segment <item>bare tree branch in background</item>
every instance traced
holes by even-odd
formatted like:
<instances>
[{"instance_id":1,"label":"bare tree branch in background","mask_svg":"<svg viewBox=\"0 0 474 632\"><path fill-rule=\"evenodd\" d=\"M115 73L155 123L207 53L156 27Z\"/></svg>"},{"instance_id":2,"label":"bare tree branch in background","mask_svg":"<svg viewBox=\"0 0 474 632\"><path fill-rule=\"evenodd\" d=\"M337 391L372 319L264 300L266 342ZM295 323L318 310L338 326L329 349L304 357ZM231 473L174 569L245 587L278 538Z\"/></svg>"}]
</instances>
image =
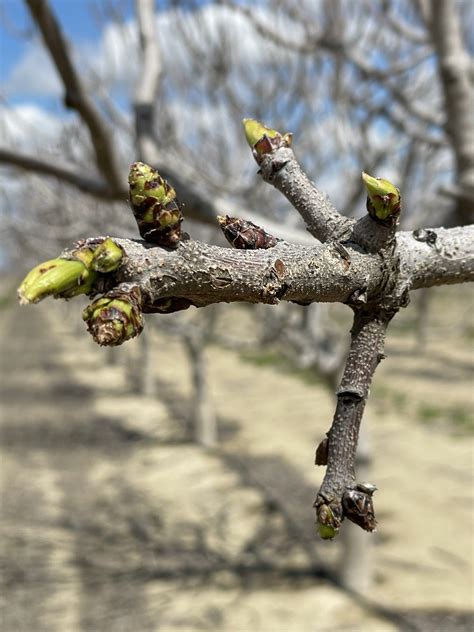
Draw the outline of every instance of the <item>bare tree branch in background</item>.
<instances>
[{"instance_id":1,"label":"bare tree branch in background","mask_svg":"<svg viewBox=\"0 0 474 632\"><path fill-rule=\"evenodd\" d=\"M162 71L158 35L156 28L154 0L136 0L136 11L140 45L142 57L141 64L141 71L136 87L134 108L135 112L135 123L136 139L139 158L150 164L157 164L159 157L159 149L157 145L155 129L155 110L161 75Z\"/></svg>"},{"instance_id":2,"label":"bare tree branch in background","mask_svg":"<svg viewBox=\"0 0 474 632\"><path fill-rule=\"evenodd\" d=\"M473 113L474 97L474 84L471 71L472 61L463 43L461 32L460 16L454 3L447 0L431 0L429 24L434 45L438 58L439 70L443 89L447 119L446 131L450 138L456 160L457 178L455 183L456 209L459 223L468 223L474 218L474 117Z\"/></svg>"},{"instance_id":3,"label":"bare tree branch in background","mask_svg":"<svg viewBox=\"0 0 474 632\"><path fill-rule=\"evenodd\" d=\"M88 128L91 142L94 148L97 164L102 176L112 189L120 190L122 179L122 171L118 158L118 154L113 144L111 130L105 122L93 100L89 97L87 89L73 63L68 45L57 20L46 0L26 0L32 16L41 32L45 45L49 51L64 85L65 89L64 102L66 107L75 109Z\"/></svg>"}]
</instances>

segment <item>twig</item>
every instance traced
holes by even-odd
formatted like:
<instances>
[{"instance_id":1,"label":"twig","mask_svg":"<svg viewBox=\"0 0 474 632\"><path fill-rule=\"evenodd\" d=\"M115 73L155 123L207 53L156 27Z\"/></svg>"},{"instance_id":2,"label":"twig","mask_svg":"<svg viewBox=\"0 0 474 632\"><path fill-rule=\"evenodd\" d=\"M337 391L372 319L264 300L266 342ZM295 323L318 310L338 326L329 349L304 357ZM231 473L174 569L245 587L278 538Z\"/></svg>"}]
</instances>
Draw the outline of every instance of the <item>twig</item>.
<instances>
[{"instance_id":1,"label":"twig","mask_svg":"<svg viewBox=\"0 0 474 632\"><path fill-rule=\"evenodd\" d=\"M344 518L343 503L344 492L356 489L355 460L360 424L368 395L372 377L378 364L383 357L385 331L394 313L379 311L374 314L373 309L356 310L351 334L351 345L340 387L337 393L337 404L333 422L328 434L327 453L327 470L315 502L315 507L319 516L324 507L330 507L333 521L331 525L337 530Z\"/></svg>"},{"instance_id":2,"label":"twig","mask_svg":"<svg viewBox=\"0 0 474 632\"><path fill-rule=\"evenodd\" d=\"M107 184L97 179L89 178L67 167L60 165L53 161L53 158L47 159L30 156L19 151L6 148L0 148L0 163L17 167L38 174L42 174L55 177L67 183L72 185L81 191L92 195L98 198L110 201L125 200L128 195L128 190L123 185L118 189L112 188Z\"/></svg>"},{"instance_id":3,"label":"twig","mask_svg":"<svg viewBox=\"0 0 474 632\"><path fill-rule=\"evenodd\" d=\"M302 169L291 148L283 147L269 154L265 155L260 165L261 172L263 179L282 192L300 214L305 222L308 230L311 234L322 242L340 237L346 233L354 222L340 214L332 204L327 195L320 191L309 179Z\"/></svg>"}]
</instances>

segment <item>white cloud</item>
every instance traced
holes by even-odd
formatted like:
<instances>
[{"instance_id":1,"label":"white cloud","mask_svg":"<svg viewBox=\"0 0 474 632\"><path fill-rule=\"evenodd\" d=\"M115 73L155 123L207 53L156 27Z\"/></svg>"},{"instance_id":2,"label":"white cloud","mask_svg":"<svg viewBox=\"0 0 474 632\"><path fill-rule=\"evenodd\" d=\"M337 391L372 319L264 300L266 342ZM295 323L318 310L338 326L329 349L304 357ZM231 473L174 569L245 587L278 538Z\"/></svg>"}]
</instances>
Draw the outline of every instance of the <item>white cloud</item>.
<instances>
[{"instance_id":1,"label":"white cloud","mask_svg":"<svg viewBox=\"0 0 474 632\"><path fill-rule=\"evenodd\" d=\"M46 50L39 40L36 39L27 45L24 54L13 68L5 84L5 92L7 96L26 96L35 97L50 96L57 97L62 94L62 89L60 80L57 72Z\"/></svg>"},{"instance_id":2,"label":"white cloud","mask_svg":"<svg viewBox=\"0 0 474 632\"><path fill-rule=\"evenodd\" d=\"M50 146L56 145L64 124L64 119L47 111L44 109L32 104L22 104L11 107L0 105L0 143L13 146L17 149L25 148L30 149L33 145L43 150Z\"/></svg>"}]
</instances>

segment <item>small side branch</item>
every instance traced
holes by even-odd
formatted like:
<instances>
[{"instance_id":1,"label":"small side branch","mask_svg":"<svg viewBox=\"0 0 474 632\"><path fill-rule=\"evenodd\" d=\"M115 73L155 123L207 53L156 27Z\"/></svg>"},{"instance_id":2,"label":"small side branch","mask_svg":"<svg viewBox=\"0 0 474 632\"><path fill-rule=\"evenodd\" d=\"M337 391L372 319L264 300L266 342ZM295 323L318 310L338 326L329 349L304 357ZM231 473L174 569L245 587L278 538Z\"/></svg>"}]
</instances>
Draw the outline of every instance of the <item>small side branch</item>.
<instances>
[{"instance_id":1,"label":"small side branch","mask_svg":"<svg viewBox=\"0 0 474 632\"><path fill-rule=\"evenodd\" d=\"M354 221L341 215L335 208L326 194L322 192L310 181L297 160L292 149L285 147L265 156L260 166L262 176L265 181L270 183L282 193L300 214L305 222L308 230L314 237L323 242L340 238L348 232Z\"/></svg>"},{"instance_id":2,"label":"small side branch","mask_svg":"<svg viewBox=\"0 0 474 632\"><path fill-rule=\"evenodd\" d=\"M259 172L265 181L272 184L283 193L294 207L299 212L306 224L307 230L320 241L333 241L347 235L354 221L343 216L336 210L327 195L318 190L306 175L297 160L291 148L292 140L292 133L282 134L276 130L272 129L253 119L244 119L243 124L247 141L252 151L253 156L260 168Z\"/></svg>"},{"instance_id":3,"label":"small side branch","mask_svg":"<svg viewBox=\"0 0 474 632\"><path fill-rule=\"evenodd\" d=\"M340 387L337 394L337 405L332 425L328 433L327 443L318 449L317 457L319 465L327 461L327 470L322 484L314 504L320 525L323 529L323 537L335 537L345 516L369 531L374 530L376 524L371 499L374 488L356 486L355 459L361 421L372 377L379 362L384 357L383 353L386 328L394 314L383 311L374 312L370 309L356 310L351 335L351 346Z\"/></svg>"}]
</instances>

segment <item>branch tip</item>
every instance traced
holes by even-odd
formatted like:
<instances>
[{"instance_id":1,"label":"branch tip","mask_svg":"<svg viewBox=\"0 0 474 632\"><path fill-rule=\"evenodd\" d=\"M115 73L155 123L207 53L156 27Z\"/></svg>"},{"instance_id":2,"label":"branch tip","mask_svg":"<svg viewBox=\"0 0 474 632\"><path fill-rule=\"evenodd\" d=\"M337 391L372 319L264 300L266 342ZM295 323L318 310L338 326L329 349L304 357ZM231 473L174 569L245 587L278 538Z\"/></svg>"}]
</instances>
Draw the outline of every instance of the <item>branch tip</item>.
<instances>
[{"instance_id":1,"label":"branch tip","mask_svg":"<svg viewBox=\"0 0 474 632\"><path fill-rule=\"evenodd\" d=\"M19 300L20 304L36 303L51 295L57 298L67 299L78 295L91 293L98 273L109 273L118 269L124 256L123 249L110 238L102 238L88 242L82 242L77 248L66 255L38 264L27 274L18 289Z\"/></svg>"},{"instance_id":2,"label":"branch tip","mask_svg":"<svg viewBox=\"0 0 474 632\"><path fill-rule=\"evenodd\" d=\"M248 118L244 118L243 121L244 130L247 142L249 146L253 151L253 155L257 162L260 162L263 156L272 152L281 147L290 147L292 143L292 133L287 133L283 135L277 131L268 127L256 120Z\"/></svg>"}]
</instances>

